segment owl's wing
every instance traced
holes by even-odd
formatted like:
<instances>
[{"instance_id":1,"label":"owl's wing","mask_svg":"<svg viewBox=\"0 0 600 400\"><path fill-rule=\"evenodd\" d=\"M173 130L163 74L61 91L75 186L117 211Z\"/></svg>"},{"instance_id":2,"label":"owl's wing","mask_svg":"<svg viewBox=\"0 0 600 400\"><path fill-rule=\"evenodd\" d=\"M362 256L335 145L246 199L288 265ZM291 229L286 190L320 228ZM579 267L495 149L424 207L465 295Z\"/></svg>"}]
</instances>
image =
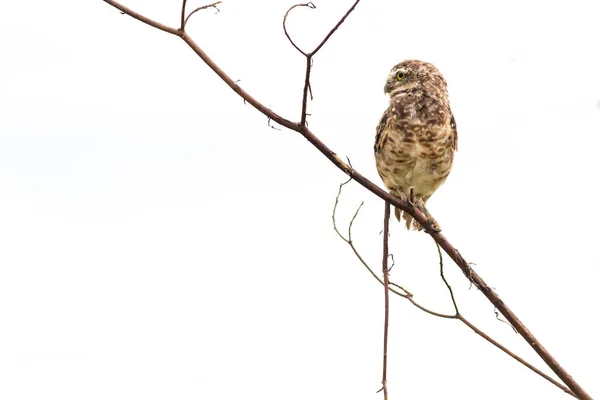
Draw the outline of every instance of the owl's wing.
<instances>
[{"instance_id":1,"label":"owl's wing","mask_svg":"<svg viewBox=\"0 0 600 400\"><path fill-rule=\"evenodd\" d=\"M375 153L379 152L382 148L387 139L388 134L386 129L387 122L389 118L389 110L386 110L381 119L377 127L376 131L376 135L374 149Z\"/></svg>"},{"instance_id":2,"label":"owl's wing","mask_svg":"<svg viewBox=\"0 0 600 400\"><path fill-rule=\"evenodd\" d=\"M450 126L452 130L453 138L453 148L456 152L458 148L458 138L456 122L454 117L452 113L451 117Z\"/></svg>"}]
</instances>

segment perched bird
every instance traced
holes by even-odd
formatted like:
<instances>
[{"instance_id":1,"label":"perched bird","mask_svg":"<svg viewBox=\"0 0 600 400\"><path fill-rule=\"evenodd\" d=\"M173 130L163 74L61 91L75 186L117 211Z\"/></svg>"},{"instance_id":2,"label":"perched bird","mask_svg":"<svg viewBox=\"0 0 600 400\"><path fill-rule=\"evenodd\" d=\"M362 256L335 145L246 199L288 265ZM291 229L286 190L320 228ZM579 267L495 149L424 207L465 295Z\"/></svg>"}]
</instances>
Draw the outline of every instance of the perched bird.
<instances>
[{"instance_id":1,"label":"perched bird","mask_svg":"<svg viewBox=\"0 0 600 400\"><path fill-rule=\"evenodd\" d=\"M429 63L417 60L406 60L393 67L384 86L384 93L390 95L389 106L382 116L377 128L374 148L377 170L386 187L392 195L411 202L426 215L433 228L439 231L439 226L426 209L425 204L430 197L446 179L450 173L458 140L455 120L451 111L448 97L446 81L436 67ZM399 221L402 216L406 221L407 229L421 229L420 225L407 213L395 208L395 215Z\"/></svg>"}]
</instances>

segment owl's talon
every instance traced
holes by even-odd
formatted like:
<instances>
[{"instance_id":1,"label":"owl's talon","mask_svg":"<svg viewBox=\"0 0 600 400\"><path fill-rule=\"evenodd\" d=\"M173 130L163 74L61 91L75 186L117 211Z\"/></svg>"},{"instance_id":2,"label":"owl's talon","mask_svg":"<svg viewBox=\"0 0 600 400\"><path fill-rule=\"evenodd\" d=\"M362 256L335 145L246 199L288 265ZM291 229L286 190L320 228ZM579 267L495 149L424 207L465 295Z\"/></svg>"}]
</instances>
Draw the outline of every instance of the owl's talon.
<instances>
[{"instance_id":1,"label":"owl's talon","mask_svg":"<svg viewBox=\"0 0 600 400\"><path fill-rule=\"evenodd\" d=\"M418 201L417 208L421 211L423 212L430 227L430 229L426 229L424 230L428 233L432 233L433 232L437 233L441 232L441 228L437 222L432 216L427 209L423 201Z\"/></svg>"},{"instance_id":2,"label":"owl's talon","mask_svg":"<svg viewBox=\"0 0 600 400\"><path fill-rule=\"evenodd\" d=\"M426 229L425 230L426 233L437 233L441 232L441 229L438 223L433 219L429 219L429 217L427 221L431 227L430 230ZM429 231L431 230L432 232Z\"/></svg>"},{"instance_id":3,"label":"owl's talon","mask_svg":"<svg viewBox=\"0 0 600 400\"><path fill-rule=\"evenodd\" d=\"M400 187L393 187L389 188L391 194L397 197L403 201L409 201L409 200L406 194L402 188Z\"/></svg>"}]
</instances>

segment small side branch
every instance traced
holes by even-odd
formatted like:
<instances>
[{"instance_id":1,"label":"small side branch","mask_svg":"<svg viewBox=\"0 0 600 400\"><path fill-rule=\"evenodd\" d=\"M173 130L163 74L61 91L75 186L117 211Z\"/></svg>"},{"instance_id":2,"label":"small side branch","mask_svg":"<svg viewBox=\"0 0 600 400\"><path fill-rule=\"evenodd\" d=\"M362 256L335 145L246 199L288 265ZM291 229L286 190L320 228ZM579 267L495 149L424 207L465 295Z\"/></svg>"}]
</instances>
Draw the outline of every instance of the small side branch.
<instances>
[{"instance_id":1,"label":"small side branch","mask_svg":"<svg viewBox=\"0 0 600 400\"><path fill-rule=\"evenodd\" d=\"M220 11L217 5L222 3L222 1L218 1L211 4L206 5L198 7L188 14L187 17L185 16L186 12L186 6L187 0L183 0L181 16L181 24L180 28L183 32L184 31L188 21L192 15L201 10L207 9L213 7L211 8L215 8L217 11Z\"/></svg>"},{"instance_id":2,"label":"small side branch","mask_svg":"<svg viewBox=\"0 0 600 400\"><path fill-rule=\"evenodd\" d=\"M440 275L446 286L450 294L452 302L454 306L457 318L460 314L459 310L456 303L452 288L447 281L444 275L443 266L443 259L440 247L437 243L435 243L436 245L439 258L440 274Z\"/></svg>"},{"instance_id":3,"label":"small side branch","mask_svg":"<svg viewBox=\"0 0 600 400\"><path fill-rule=\"evenodd\" d=\"M311 55L315 55L325 44L335 32L344 22L346 19L353 11L358 4L360 0L356 0L353 5L349 8L342 18L339 21L330 31L322 41L311 53Z\"/></svg>"},{"instance_id":4,"label":"small side branch","mask_svg":"<svg viewBox=\"0 0 600 400\"><path fill-rule=\"evenodd\" d=\"M308 95L309 91L311 94L312 92L310 81L310 77L312 68L312 55L308 54L306 57L305 83L303 90L302 102L301 119L300 124L302 127L306 127L307 109ZM312 101L312 95L311 98Z\"/></svg>"},{"instance_id":5,"label":"small side branch","mask_svg":"<svg viewBox=\"0 0 600 400\"><path fill-rule=\"evenodd\" d=\"M343 16L318 45L312 51L308 52L303 51L294 41L291 37L287 29L287 19L290 12L297 7L307 7L314 10L317 7L312 2L296 4L290 7L285 14L283 20L283 26L284 34L295 49L305 56L306 60L305 81L303 89L302 102L302 108L300 122L301 127L306 128L307 107L308 95L310 95L312 101L312 90L310 82L310 78L312 66L313 57L324 45L352 12L358 4L360 0L356 0L353 5L349 8Z\"/></svg>"},{"instance_id":6,"label":"small side branch","mask_svg":"<svg viewBox=\"0 0 600 400\"><path fill-rule=\"evenodd\" d=\"M287 19L290 12L294 9L298 7L307 7L313 9L317 8L316 7L312 2L307 2L309 3L302 3L296 4L290 7L286 12L283 19L283 26L284 34L295 49L305 56L307 56L307 53L300 49L295 43L289 34L287 28Z\"/></svg>"}]
</instances>

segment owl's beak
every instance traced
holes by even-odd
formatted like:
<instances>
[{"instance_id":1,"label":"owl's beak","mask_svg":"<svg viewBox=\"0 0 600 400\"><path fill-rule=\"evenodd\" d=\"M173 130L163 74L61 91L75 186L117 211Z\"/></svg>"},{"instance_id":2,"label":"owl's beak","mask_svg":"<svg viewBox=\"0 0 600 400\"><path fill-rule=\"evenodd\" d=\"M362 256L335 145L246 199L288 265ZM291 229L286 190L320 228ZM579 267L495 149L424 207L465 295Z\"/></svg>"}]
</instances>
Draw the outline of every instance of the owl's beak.
<instances>
[{"instance_id":1,"label":"owl's beak","mask_svg":"<svg viewBox=\"0 0 600 400\"><path fill-rule=\"evenodd\" d=\"M387 81L384 87L384 94L387 94L391 92L392 88L392 83L391 85L390 81Z\"/></svg>"}]
</instances>

